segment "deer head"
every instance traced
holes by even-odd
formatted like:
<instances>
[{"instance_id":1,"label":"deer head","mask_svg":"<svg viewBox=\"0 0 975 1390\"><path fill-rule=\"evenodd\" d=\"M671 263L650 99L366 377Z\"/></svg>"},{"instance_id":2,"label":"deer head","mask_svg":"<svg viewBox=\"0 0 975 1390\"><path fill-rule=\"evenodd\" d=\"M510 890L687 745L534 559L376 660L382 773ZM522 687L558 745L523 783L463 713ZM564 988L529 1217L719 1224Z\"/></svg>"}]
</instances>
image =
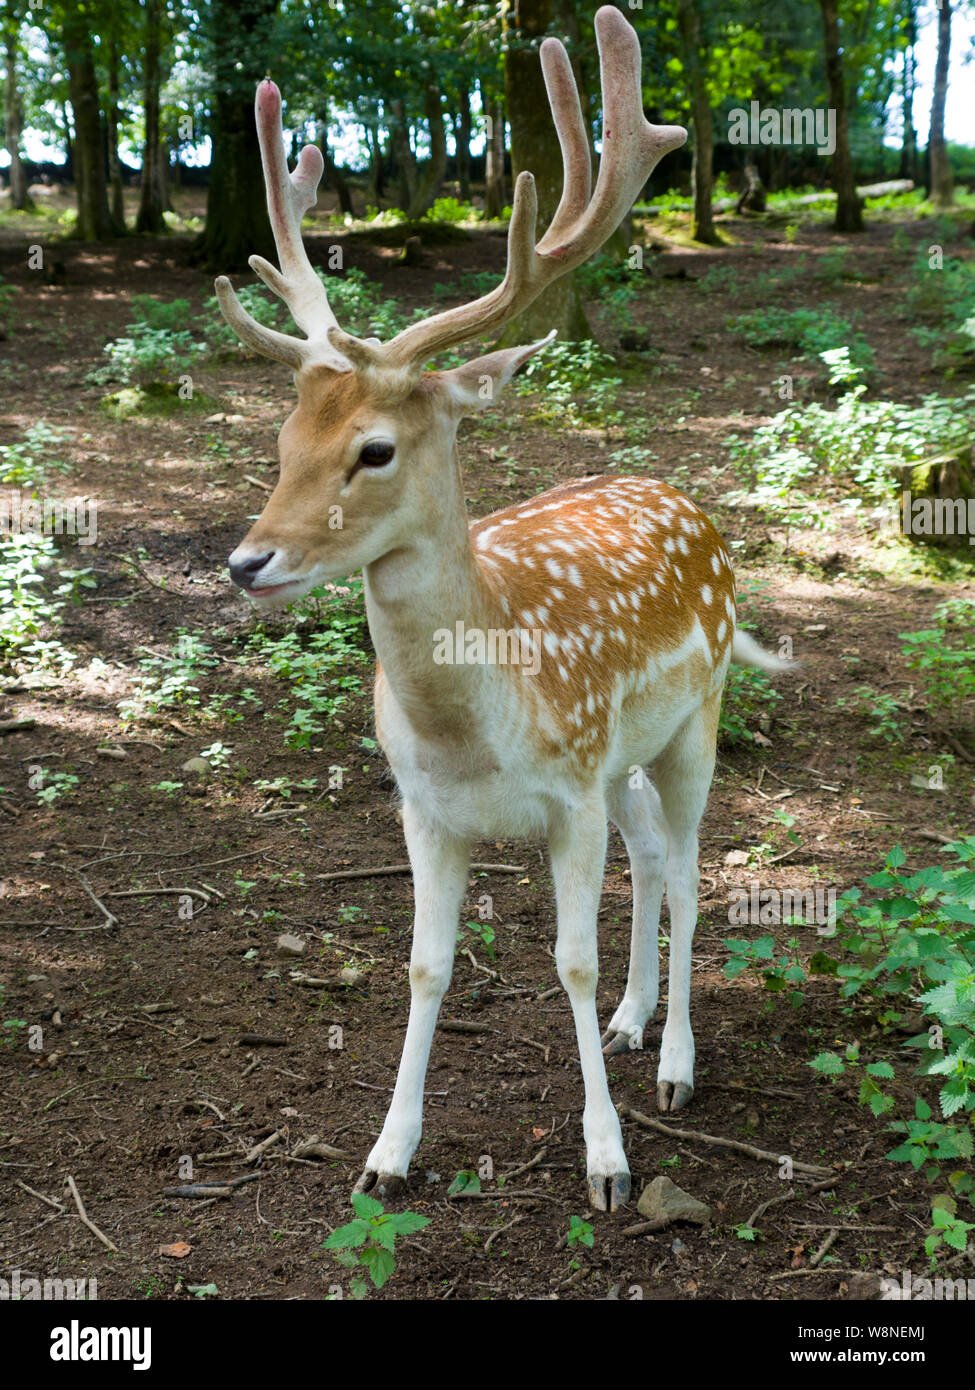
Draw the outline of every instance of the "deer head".
<instances>
[{"instance_id":1,"label":"deer head","mask_svg":"<svg viewBox=\"0 0 975 1390\"><path fill-rule=\"evenodd\" d=\"M290 602L323 582L351 574L412 540L442 503L445 479L455 476L455 439L459 420L493 401L522 364L554 338L491 353L449 371L425 371L425 364L444 350L493 332L528 306L548 285L589 258L616 229L659 160L686 140L684 128L649 125L642 110L639 42L633 29L615 8L605 5L595 16L603 100L603 146L596 188L592 191L589 147L570 61L561 42L546 38L539 52L563 160L563 192L552 222L536 245L537 203L533 175L521 172L515 187L504 280L484 297L410 325L388 343L354 337L338 327L323 284L309 262L300 234L301 215L315 204L324 161L318 149L306 145L289 176L283 143L280 91L267 79L257 86L256 113L269 210L281 270L259 256L249 258L253 270L286 304L305 338L292 337L261 325L245 311L226 276L215 281L220 307L240 338L257 352L293 367L299 403L279 434L280 479L263 512L229 561L233 581L255 601Z\"/></svg>"}]
</instances>

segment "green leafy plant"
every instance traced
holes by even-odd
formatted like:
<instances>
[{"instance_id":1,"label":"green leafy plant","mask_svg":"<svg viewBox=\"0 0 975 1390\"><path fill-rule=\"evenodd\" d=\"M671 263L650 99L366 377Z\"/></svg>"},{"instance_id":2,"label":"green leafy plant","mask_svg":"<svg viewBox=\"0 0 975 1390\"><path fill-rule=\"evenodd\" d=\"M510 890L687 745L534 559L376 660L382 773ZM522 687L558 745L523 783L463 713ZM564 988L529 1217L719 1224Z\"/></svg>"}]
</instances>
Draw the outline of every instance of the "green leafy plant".
<instances>
[{"instance_id":1,"label":"green leafy plant","mask_svg":"<svg viewBox=\"0 0 975 1390\"><path fill-rule=\"evenodd\" d=\"M542 352L531 358L515 379L514 388L519 395L537 395L541 418L552 420L567 420L580 424L591 421L610 426L621 422L624 413L615 405L616 394L622 383L620 378L608 375L614 360L593 341L577 343L555 341Z\"/></svg>"},{"instance_id":2,"label":"green leafy plant","mask_svg":"<svg viewBox=\"0 0 975 1390\"><path fill-rule=\"evenodd\" d=\"M772 683L768 675L756 668L732 665L727 672L719 720L719 738L723 744L730 745L753 742L753 735L748 726L756 724L759 718L769 715L776 703L783 698Z\"/></svg>"},{"instance_id":3,"label":"green leafy plant","mask_svg":"<svg viewBox=\"0 0 975 1390\"><path fill-rule=\"evenodd\" d=\"M416 1233L430 1224L430 1219L411 1212L385 1213L382 1203L366 1194L354 1193L351 1200L356 1219L332 1232L323 1244L323 1248L334 1252L339 1263L352 1270L361 1268L368 1274L375 1288L381 1289L396 1269L395 1243L399 1237ZM360 1279L352 1279L351 1288L354 1297L364 1297L367 1285Z\"/></svg>"},{"instance_id":4,"label":"green leafy plant","mask_svg":"<svg viewBox=\"0 0 975 1390\"><path fill-rule=\"evenodd\" d=\"M839 900L840 927L837 939L841 952L835 964L842 998L858 996L882 1002L919 1007L934 1023L901 1045L919 1054L914 1076L937 1083L940 1118L924 1095L916 1092L911 1111L887 1122L899 1141L886 1157L894 1162L907 1162L934 1183L946 1163L952 1166L947 1179L954 1196L974 1200L975 1178L963 1166L975 1153L975 891L975 835L946 844L943 852L956 858L954 866L928 865L914 872L902 872L907 858L898 845L889 852L883 871L864 880L872 894L865 899L859 886L849 889ZM888 1059L862 1064L859 1044L849 1044L842 1055L832 1050L819 1053L809 1064L824 1077L838 1077L852 1067L862 1067L860 1100L879 1116L898 1109L892 1083L898 1077L897 1067ZM903 1015L885 1010L884 1016L895 1022Z\"/></svg>"},{"instance_id":5,"label":"green leafy plant","mask_svg":"<svg viewBox=\"0 0 975 1390\"><path fill-rule=\"evenodd\" d=\"M908 659L908 666L920 674L928 704L936 718L955 728L971 726L975 720L975 600L959 598L948 600L935 609L936 626L921 631L899 634L903 652Z\"/></svg>"},{"instance_id":6,"label":"green leafy plant","mask_svg":"<svg viewBox=\"0 0 975 1390\"><path fill-rule=\"evenodd\" d=\"M573 1215L569 1217L569 1229L565 1239L568 1248L583 1246L592 1249L594 1244L594 1226L577 1216Z\"/></svg>"},{"instance_id":7,"label":"green leafy plant","mask_svg":"<svg viewBox=\"0 0 975 1390\"><path fill-rule=\"evenodd\" d=\"M469 1193L479 1193L482 1189L481 1181L477 1173L472 1170L461 1170L455 1176L448 1188L448 1196L464 1192Z\"/></svg>"},{"instance_id":8,"label":"green leafy plant","mask_svg":"<svg viewBox=\"0 0 975 1390\"><path fill-rule=\"evenodd\" d=\"M793 347L806 356L819 356L825 351L846 346L852 361L865 372L873 365L873 353L865 339L855 331L851 323L827 307L788 309L773 305L758 308L730 318L727 325L729 331L740 335L752 347Z\"/></svg>"},{"instance_id":9,"label":"green leafy plant","mask_svg":"<svg viewBox=\"0 0 975 1390\"><path fill-rule=\"evenodd\" d=\"M103 349L109 365L88 373L88 380L100 384L116 381L126 385L173 381L181 375L190 374L207 350L205 344L196 341L189 330L181 326L192 319L189 301L182 298L162 303L146 295L132 297L131 308L135 317L126 327L126 336L112 341Z\"/></svg>"},{"instance_id":10,"label":"green leafy plant","mask_svg":"<svg viewBox=\"0 0 975 1390\"><path fill-rule=\"evenodd\" d=\"M764 991L774 994L784 992L791 1003L797 1006L803 1002L805 995L797 986L806 984L807 972L799 960L800 943L794 936L785 943L785 952L778 954L774 937L769 933L755 940L727 939L722 943L730 954L724 968L725 978L734 979L748 971L762 979Z\"/></svg>"},{"instance_id":11,"label":"green leafy plant","mask_svg":"<svg viewBox=\"0 0 975 1390\"><path fill-rule=\"evenodd\" d=\"M855 688L850 697L838 697L835 708L842 710L848 709L869 721L869 733L871 737L880 738L889 743L904 742L900 719L901 707L896 697L886 692L879 692L867 684Z\"/></svg>"},{"instance_id":12,"label":"green leafy plant","mask_svg":"<svg viewBox=\"0 0 975 1390\"><path fill-rule=\"evenodd\" d=\"M496 937L495 931L488 921L468 921L458 929L457 938L458 946L468 941L466 933L470 933L472 940L471 944L479 944L491 960L495 960L495 951L494 944Z\"/></svg>"},{"instance_id":13,"label":"green leafy plant","mask_svg":"<svg viewBox=\"0 0 975 1390\"><path fill-rule=\"evenodd\" d=\"M69 437L69 432L63 427L50 426L44 420L38 420L24 430L22 438L15 444L0 446L0 482L20 487L36 487L45 483L51 473L62 473L70 469L70 464L57 457L55 452Z\"/></svg>"}]
</instances>

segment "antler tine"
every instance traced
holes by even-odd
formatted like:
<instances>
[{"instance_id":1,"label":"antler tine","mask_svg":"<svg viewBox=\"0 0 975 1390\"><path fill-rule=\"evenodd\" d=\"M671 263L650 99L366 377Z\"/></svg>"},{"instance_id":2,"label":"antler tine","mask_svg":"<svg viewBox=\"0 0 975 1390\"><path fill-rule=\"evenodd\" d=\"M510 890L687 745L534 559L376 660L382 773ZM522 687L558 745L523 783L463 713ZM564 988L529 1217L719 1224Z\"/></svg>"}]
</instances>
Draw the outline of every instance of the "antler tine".
<instances>
[{"instance_id":1,"label":"antler tine","mask_svg":"<svg viewBox=\"0 0 975 1390\"><path fill-rule=\"evenodd\" d=\"M537 245L533 244L536 204L532 175L523 172L517 180L509 237L507 270L503 283L484 297L406 328L382 350L385 361L418 366L438 352L494 329L527 307L548 285L590 257L616 229L660 158L686 141L687 133L682 127L652 126L643 115L640 78L641 58L637 34L619 11L607 4L595 16L603 96L603 150L595 192L590 199L591 175L589 152L577 89L568 55L559 40L546 39L540 48L543 73L562 152L564 171L562 196L553 221Z\"/></svg>"},{"instance_id":2,"label":"antler tine","mask_svg":"<svg viewBox=\"0 0 975 1390\"><path fill-rule=\"evenodd\" d=\"M686 141L686 131L681 127L656 127L647 122L643 112L641 89L641 54L637 33L616 8L607 5L598 11L595 22L603 99L603 145L595 194L574 218L560 215L562 206L536 248L540 256L557 256L573 267L588 257L615 231L659 159ZM541 48L547 88L556 124L572 116L570 105L579 108L574 81L571 99L566 99L564 74L549 79L550 70L568 62L561 44L546 66L545 48L557 41L546 39Z\"/></svg>"},{"instance_id":3,"label":"antler tine","mask_svg":"<svg viewBox=\"0 0 975 1390\"><path fill-rule=\"evenodd\" d=\"M314 361L341 371L351 371L351 363L330 344L328 332L338 326L323 286L311 265L301 237L301 217L317 202L317 189L324 170L323 156L315 146L303 146L294 172L288 172L283 140L280 91L272 81L266 79L257 85L255 111L270 221L281 267L280 271L259 254L249 257L249 264L267 286L285 302L306 339L298 339L261 325L244 309L226 276L216 282L217 296L225 316L242 339L263 354L298 369Z\"/></svg>"},{"instance_id":4,"label":"antler tine","mask_svg":"<svg viewBox=\"0 0 975 1390\"><path fill-rule=\"evenodd\" d=\"M555 228L572 226L583 215L590 200L592 185L592 170L590 150L583 120L580 99L570 60L562 43L554 39L545 39L540 48L540 62L563 158L563 188L560 201L546 236Z\"/></svg>"}]
</instances>

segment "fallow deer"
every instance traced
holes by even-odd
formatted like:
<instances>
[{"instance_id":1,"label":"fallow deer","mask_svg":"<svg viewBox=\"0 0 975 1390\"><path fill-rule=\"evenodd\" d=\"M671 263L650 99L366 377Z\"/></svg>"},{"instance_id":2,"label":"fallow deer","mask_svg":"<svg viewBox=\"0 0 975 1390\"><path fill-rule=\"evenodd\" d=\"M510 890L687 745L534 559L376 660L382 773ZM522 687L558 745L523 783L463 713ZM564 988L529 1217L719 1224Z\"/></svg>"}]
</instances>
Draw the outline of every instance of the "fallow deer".
<instances>
[{"instance_id":1,"label":"fallow deer","mask_svg":"<svg viewBox=\"0 0 975 1390\"><path fill-rule=\"evenodd\" d=\"M255 255L252 269L285 301L305 339L263 327L245 311L225 276L215 282L223 313L245 344L295 370L298 403L280 433L280 478L262 514L229 560L232 579L257 605L279 604L362 569L368 625L376 651L375 711L378 736L398 783L415 892L410 1011L400 1069L385 1123L356 1187L390 1195L401 1187L420 1137L424 1080L439 1009L449 982L472 845L482 839L542 836L549 845L557 906L556 966L574 1015L585 1090L583 1122L590 1204L611 1211L629 1199L630 1176L602 1056L641 1045L658 997L657 931L664 884L670 909L669 992L658 1074L658 1108L679 1111L693 1095L694 1044L689 1015L691 948L697 913L697 832L712 778L722 688L731 659L773 671L787 668L736 628L735 589L729 550L697 505L670 486L641 477L595 476L573 481L469 525L455 442L459 421L494 400L520 367L552 339L494 352L445 371L424 370L436 354L501 327L555 280L587 260L615 231L661 157L685 142L684 129L649 125L642 110L638 37L619 11L607 5L595 17L603 96L603 139L598 179L592 196L589 146L570 62L561 42L547 38L539 51L564 163L563 193L554 218L536 246L535 182L526 171L516 181L504 281L484 297L410 325L385 344L341 331L302 244L300 218L316 201L323 156L307 145L289 176L282 135L280 93L268 79L257 86L256 111L270 214L281 270ZM601 1040L597 1019L597 919L607 842L607 818L619 826L632 866L633 911L630 963L626 991ZM519 634L535 659L529 665L469 661L467 644L452 662L434 659L435 645L452 632Z\"/></svg>"}]
</instances>

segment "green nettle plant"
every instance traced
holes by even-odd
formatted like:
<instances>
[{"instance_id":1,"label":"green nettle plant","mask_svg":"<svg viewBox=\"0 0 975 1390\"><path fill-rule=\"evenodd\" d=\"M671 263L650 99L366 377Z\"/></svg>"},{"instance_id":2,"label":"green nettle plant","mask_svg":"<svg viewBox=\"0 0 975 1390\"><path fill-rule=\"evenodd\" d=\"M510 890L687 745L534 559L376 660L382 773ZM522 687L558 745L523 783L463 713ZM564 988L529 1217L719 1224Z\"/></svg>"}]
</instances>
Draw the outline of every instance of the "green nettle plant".
<instances>
[{"instance_id":1,"label":"green nettle plant","mask_svg":"<svg viewBox=\"0 0 975 1390\"><path fill-rule=\"evenodd\" d=\"M332 1232L323 1243L323 1248L334 1252L339 1263L351 1270L363 1269L377 1289L381 1289L396 1269L395 1243L399 1237L415 1233L430 1224L430 1219L411 1212L385 1213L382 1203L364 1193L354 1193L351 1199L356 1219ZM349 1285L354 1298L363 1298L368 1289L363 1279L354 1277Z\"/></svg>"},{"instance_id":2,"label":"green nettle plant","mask_svg":"<svg viewBox=\"0 0 975 1390\"><path fill-rule=\"evenodd\" d=\"M146 295L135 295L130 302L135 319L125 327L127 336L109 342L103 350L110 364L88 373L88 380L98 384L118 382L124 385L174 382L181 375L190 374L206 352L206 345L195 340L190 332L182 326L191 319L191 306L184 298L161 303Z\"/></svg>"},{"instance_id":3,"label":"green nettle plant","mask_svg":"<svg viewBox=\"0 0 975 1390\"><path fill-rule=\"evenodd\" d=\"M964 1165L973 1158L975 1113L975 836L968 836L943 847L956 862L947 866L930 865L912 873L902 872L906 856L899 846L890 851L883 871L864 880L872 895L864 899L859 888L850 889L838 900L840 956L835 963L842 998L865 997L886 1005L882 1018L890 1024L901 1021L900 1007L917 1006L931 1024L901 1046L918 1054L914 1074L937 1088L938 1117L926 1096L916 1093L909 1113L887 1122L898 1143L886 1156L893 1162L906 1162L935 1183L947 1164L950 1193L927 1241L930 1255L942 1241L964 1249L965 1223L956 1218L956 1198L975 1201L975 1179ZM899 1100L889 1083L905 1081L890 1058L864 1063L856 1042L843 1051L821 1051L808 1065L826 1078L860 1072L860 1099L875 1115L894 1114Z\"/></svg>"},{"instance_id":4,"label":"green nettle plant","mask_svg":"<svg viewBox=\"0 0 975 1390\"><path fill-rule=\"evenodd\" d=\"M50 474L70 471L70 464L56 456L54 451L69 438L69 431L62 427L48 425L44 420L38 420L24 430L23 437L15 444L0 446L0 483L29 488L44 485Z\"/></svg>"},{"instance_id":5,"label":"green nettle plant","mask_svg":"<svg viewBox=\"0 0 975 1390\"><path fill-rule=\"evenodd\" d=\"M855 331L850 321L836 314L829 308L804 308L792 310L774 306L765 306L730 318L727 323L729 331L741 335L749 346L760 348L773 347L792 347L803 355L824 357L825 352L845 347L853 363L863 372L869 371L873 364L873 352L866 340Z\"/></svg>"},{"instance_id":6,"label":"green nettle plant","mask_svg":"<svg viewBox=\"0 0 975 1390\"><path fill-rule=\"evenodd\" d=\"M920 674L926 698L932 715L952 728L969 727L975 722L975 601L963 598L949 599L934 610L935 626L918 632L898 634L910 668Z\"/></svg>"},{"instance_id":7,"label":"green nettle plant","mask_svg":"<svg viewBox=\"0 0 975 1390\"><path fill-rule=\"evenodd\" d=\"M897 491L900 470L925 461L935 453L949 455L969 446L975 421L975 386L954 399L928 394L918 407L864 398L867 387L860 380L861 374L846 346L820 353L830 370L830 384L844 388L834 408L827 408L817 403L785 409L746 439L738 435L727 440L733 462L751 486L749 494L769 515L780 515L802 501L813 516L821 509L824 483L834 477L847 489L854 482L866 500L890 502ZM802 493L801 483L816 479L817 499Z\"/></svg>"},{"instance_id":8,"label":"green nettle plant","mask_svg":"<svg viewBox=\"0 0 975 1390\"><path fill-rule=\"evenodd\" d=\"M592 341L574 343L555 340L545 351L530 359L514 381L515 390L522 395L538 395L541 418L582 424L591 421L606 426L620 424L624 412L615 405L616 394L622 384L622 378L607 375L615 360Z\"/></svg>"}]
</instances>

